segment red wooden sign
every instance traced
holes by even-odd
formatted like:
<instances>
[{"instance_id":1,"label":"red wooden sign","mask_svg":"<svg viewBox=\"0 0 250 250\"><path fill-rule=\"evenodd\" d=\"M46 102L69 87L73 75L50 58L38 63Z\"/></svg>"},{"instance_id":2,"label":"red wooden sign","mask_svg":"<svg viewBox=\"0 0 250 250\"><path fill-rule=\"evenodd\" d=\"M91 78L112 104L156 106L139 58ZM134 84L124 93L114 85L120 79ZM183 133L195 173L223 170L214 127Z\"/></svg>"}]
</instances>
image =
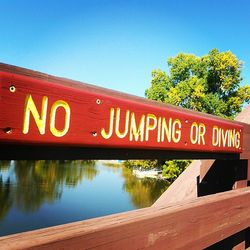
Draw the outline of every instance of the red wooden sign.
<instances>
[{"instance_id":1,"label":"red wooden sign","mask_svg":"<svg viewBox=\"0 0 250 250\"><path fill-rule=\"evenodd\" d=\"M97 147L155 149L218 152L233 152L238 153L242 152L243 128L240 124L227 120L162 104L104 89L63 79L42 75L27 70L23 73L14 73L9 70L0 72L0 142L24 144L49 144L90 147ZM26 76L28 71L30 75Z\"/></svg>"}]
</instances>

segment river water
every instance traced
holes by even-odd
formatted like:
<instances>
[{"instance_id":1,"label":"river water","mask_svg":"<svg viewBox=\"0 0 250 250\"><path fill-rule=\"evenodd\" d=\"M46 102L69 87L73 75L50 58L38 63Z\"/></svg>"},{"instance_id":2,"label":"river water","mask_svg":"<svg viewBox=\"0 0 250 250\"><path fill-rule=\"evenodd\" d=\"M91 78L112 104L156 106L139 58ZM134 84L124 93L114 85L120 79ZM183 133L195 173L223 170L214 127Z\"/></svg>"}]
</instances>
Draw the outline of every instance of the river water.
<instances>
[{"instance_id":1,"label":"river water","mask_svg":"<svg viewBox=\"0 0 250 250\"><path fill-rule=\"evenodd\" d=\"M149 206L167 189L168 183L162 180L150 179L147 178L141 179L136 178L129 169L120 165L107 164L102 161L88 161L0 161L0 236L46 227L92 218Z\"/></svg>"}]
</instances>

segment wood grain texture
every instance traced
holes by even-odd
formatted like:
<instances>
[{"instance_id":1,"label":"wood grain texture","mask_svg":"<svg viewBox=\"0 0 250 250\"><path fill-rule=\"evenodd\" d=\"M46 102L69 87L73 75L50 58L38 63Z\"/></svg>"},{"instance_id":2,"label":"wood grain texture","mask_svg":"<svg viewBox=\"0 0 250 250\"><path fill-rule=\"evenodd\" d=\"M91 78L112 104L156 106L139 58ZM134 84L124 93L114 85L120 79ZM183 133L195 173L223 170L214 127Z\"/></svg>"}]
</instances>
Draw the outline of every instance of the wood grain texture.
<instances>
[{"instance_id":1,"label":"wood grain texture","mask_svg":"<svg viewBox=\"0 0 250 250\"><path fill-rule=\"evenodd\" d=\"M248 124L243 124L244 135L243 136L243 150L241 154L240 153L240 158L243 159L250 159L250 125ZM248 116L249 121L247 122L250 122L250 116ZM249 104L248 109L250 106ZM243 111L244 113L244 110Z\"/></svg>"},{"instance_id":2,"label":"wood grain texture","mask_svg":"<svg viewBox=\"0 0 250 250\"><path fill-rule=\"evenodd\" d=\"M29 159L63 159L111 159L115 158L126 159L169 159L173 158L186 159L250 159L250 124L250 105L237 117L237 123L209 115L182 109L133 96L62 78L52 76L0 63L0 84L1 88L0 105L0 159L27 159L32 150L32 154ZM0 238L0 249L138 249L144 248L153 249L201 249L230 236L250 226L250 192L248 188L244 188L224 193L192 200L197 194L197 178L199 174L199 167L203 165L200 161L194 161L191 166L152 207L135 211L34 231ZM150 141L142 143L123 141L113 138L109 142L101 140L99 136L100 127L106 128L109 120L109 111L111 107L119 107L122 111L135 109L139 117L148 112L162 117L167 113L181 120L182 124L188 121L183 130L185 135L180 144L159 145ZM52 104L59 99L66 100L73 109L74 113L72 133L64 138L52 138L47 129L46 134L38 139L35 122L31 123L31 132L28 137L24 138L21 132L24 100L26 95L31 93L40 109L43 96L47 95L49 99L49 110L52 109ZM188 126L193 122L205 123L211 137L211 129L214 124L224 129L238 129L243 130L243 136L241 149L233 150L229 148L215 148L205 145L195 145L185 144L188 140ZM59 122L55 125L61 128L63 124L64 114L58 111ZM246 186L247 182L242 180L235 184L235 188ZM209 170L210 162L206 162L206 169L200 173L204 177ZM14 92L9 91L12 84L16 88ZM96 131L98 136L92 136ZM49 127L49 120L45 126ZM183 204L177 203L184 200ZM98 99L101 105L97 104Z\"/></svg>"},{"instance_id":3,"label":"wood grain texture","mask_svg":"<svg viewBox=\"0 0 250 250\"><path fill-rule=\"evenodd\" d=\"M232 121L159 103L101 88L24 69L2 64L0 70L1 99L0 104L0 142L17 144L77 146L88 147L131 148L164 150L233 153L238 154L242 152L243 138L243 124ZM218 145L212 141L213 135L218 136ZM236 133L234 142L231 143L232 136L228 134ZM217 132L213 132L215 128L219 128ZM34 114L35 110L37 114L36 120ZM46 116L42 116L44 110ZM67 113L65 106L69 109ZM67 129L66 123L70 125Z\"/></svg>"},{"instance_id":4,"label":"wood grain texture","mask_svg":"<svg viewBox=\"0 0 250 250\"><path fill-rule=\"evenodd\" d=\"M197 197L197 181L201 182L215 162L214 160L194 160L191 164L170 186L160 197L154 204L154 206L163 205L167 205L172 203L177 202L188 200ZM248 105L236 118L237 121L242 123L244 127L244 133L243 152L240 158L243 159L250 159L249 151L250 149L250 136L249 138L250 132L249 128L250 120L250 105ZM247 180L240 180L235 183L235 188L243 187L247 186ZM248 180L250 180L250 161L248 161ZM217 159L214 157L206 157L213 159ZM233 160L229 158L225 158L223 159ZM197 159L196 157L192 159ZM196 154L199 156L199 153ZM202 157L199 159L203 159Z\"/></svg>"},{"instance_id":5,"label":"wood grain texture","mask_svg":"<svg viewBox=\"0 0 250 250\"><path fill-rule=\"evenodd\" d=\"M156 201L153 205L154 207L161 206L167 206L171 204L178 203L197 198L197 178L199 177L200 173L200 166L202 162L202 161L198 160L194 160L186 169L168 188Z\"/></svg>"},{"instance_id":6,"label":"wood grain texture","mask_svg":"<svg viewBox=\"0 0 250 250\"><path fill-rule=\"evenodd\" d=\"M247 169L248 173L248 178L247 178L249 182L250 180L250 158L248 161L248 171Z\"/></svg>"},{"instance_id":7,"label":"wood grain texture","mask_svg":"<svg viewBox=\"0 0 250 250\"><path fill-rule=\"evenodd\" d=\"M238 180L240 181L236 181L233 187L233 189L243 188L249 186L247 185L248 181L246 180Z\"/></svg>"},{"instance_id":8,"label":"wood grain texture","mask_svg":"<svg viewBox=\"0 0 250 250\"><path fill-rule=\"evenodd\" d=\"M243 151L241 155L241 159L250 159L250 123L250 105L249 105L243 109L241 113L239 113L235 119L237 121L242 122L242 123L244 127L244 134L243 147Z\"/></svg>"},{"instance_id":9,"label":"wood grain texture","mask_svg":"<svg viewBox=\"0 0 250 250\"><path fill-rule=\"evenodd\" d=\"M149 104L160 107L166 107L166 106L170 109L183 111L183 108L168 104L164 104L160 102L158 102L133 95L120 92L105 88L100 87L90 84L61 77L54 76L36 71L31 70L24 68L6 64L0 62L0 71L29 77L47 82L47 81L55 83L69 87L73 87L80 90L84 89L90 92L101 94L116 96L119 98L129 99L133 101L138 102ZM213 119L215 117L212 115L194 111L188 109L184 109L186 113L199 115L201 114L205 117ZM228 119L220 118L221 120L228 121Z\"/></svg>"},{"instance_id":10,"label":"wood grain texture","mask_svg":"<svg viewBox=\"0 0 250 250\"><path fill-rule=\"evenodd\" d=\"M142 209L125 213L117 214L59 226L23 233L0 238L0 245L2 250L5 249L202 249L215 243L250 226L250 188L244 188L227 192L199 198L194 200L173 206L167 207L154 207Z\"/></svg>"}]
</instances>

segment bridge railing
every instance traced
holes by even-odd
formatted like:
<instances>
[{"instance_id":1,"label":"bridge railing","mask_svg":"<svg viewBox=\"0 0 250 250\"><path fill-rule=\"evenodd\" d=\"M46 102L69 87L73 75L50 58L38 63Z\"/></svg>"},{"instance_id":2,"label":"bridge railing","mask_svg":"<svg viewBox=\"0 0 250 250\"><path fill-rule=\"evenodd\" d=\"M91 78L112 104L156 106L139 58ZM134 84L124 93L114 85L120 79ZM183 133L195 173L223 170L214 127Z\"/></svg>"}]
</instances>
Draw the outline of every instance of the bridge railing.
<instances>
[{"instance_id":1,"label":"bridge railing","mask_svg":"<svg viewBox=\"0 0 250 250\"><path fill-rule=\"evenodd\" d=\"M223 193L206 196L170 206L160 206L141 209L124 213L118 214L52 227L0 238L0 243L3 249L91 249L162 249L203 249L215 243L244 230L250 225L250 188L244 188Z\"/></svg>"},{"instance_id":2,"label":"bridge railing","mask_svg":"<svg viewBox=\"0 0 250 250\"><path fill-rule=\"evenodd\" d=\"M213 159L211 160L196 160L190 166L151 207L123 213L8 236L0 237L0 249L87 249L91 248L104 249L194 249L215 248L226 249L230 248L245 249L250 245L250 192L249 188L250 174L250 124L250 107L246 109L245 114L239 116L239 121L232 121L167 105L101 88L0 63L0 159L115 159Z\"/></svg>"}]
</instances>

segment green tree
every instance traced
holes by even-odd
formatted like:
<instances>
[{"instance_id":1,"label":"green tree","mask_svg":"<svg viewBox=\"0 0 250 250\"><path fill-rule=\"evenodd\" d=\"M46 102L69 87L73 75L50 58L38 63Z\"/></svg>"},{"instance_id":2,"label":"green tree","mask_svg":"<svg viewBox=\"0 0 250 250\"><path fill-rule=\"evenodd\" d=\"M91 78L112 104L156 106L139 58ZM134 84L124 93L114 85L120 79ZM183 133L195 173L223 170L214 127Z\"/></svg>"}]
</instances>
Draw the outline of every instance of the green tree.
<instances>
[{"instance_id":1,"label":"green tree","mask_svg":"<svg viewBox=\"0 0 250 250\"><path fill-rule=\"evenodd\" d=\"M243 64L231 51L224 52L220 52L216 49L212 49L207 55L200 57L190 54L181 53L174 57L168 59L169 74L159 69L152 72L152 79L150 88L146 90L146 97L158 101L175 105L194 110L229 118L234 118L236 114L240 112L244 104L250 102L250 85L240 86L241 80L242 82L241 72Z\"/></svg>"},{"instance_id":2,"label":"green tree","mask_svg":"<svg viewBox=\"0 0 250 250\"><path fill-rule=\"evenodd\" d=\"M207 55L200 57L190 54L180 53L173 57L169 58L167 62L168 66L168 71L166 72L159 69L152 72L151 86L145 92L147 98L161 102L175 105L194 110L232 119L240 112L245 104L250 102L250 85L240 86L242 79L241 74L243 63L230 51L220 52L216 49L212 49ZM163 174L170 180L174 180L185 168L190 161L168 161L162 164ZM155 166L155 162L152 162L151 167ZM147 160L146 165L150 165ZM141 165L144 165L142 160Z\"/></svg>"},{"instance_id":3,"label":"green tree","mask_svg":"<svg viewBox=\"0 0 250 250\"><path fill-rule=\"evenodd\" d=\"M152 169L152 168L156 169L160 168L160 164L158 160L128 160L130 161L125 161L124 163L125 167L132 169L141 169L139 168L148 169Z\"/></svg>"}]
</instances>

